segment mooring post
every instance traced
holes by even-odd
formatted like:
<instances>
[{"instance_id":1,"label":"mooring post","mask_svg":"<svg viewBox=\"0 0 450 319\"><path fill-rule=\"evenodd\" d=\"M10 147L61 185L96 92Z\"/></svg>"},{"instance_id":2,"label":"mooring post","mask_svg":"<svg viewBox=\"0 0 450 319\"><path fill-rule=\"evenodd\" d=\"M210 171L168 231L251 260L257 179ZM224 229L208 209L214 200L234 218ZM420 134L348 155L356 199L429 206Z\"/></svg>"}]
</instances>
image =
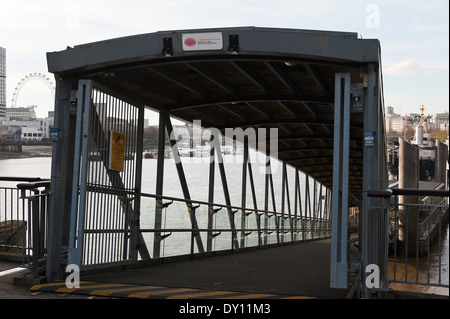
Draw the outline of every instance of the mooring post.
<instances>
[{"instance_id":1,"label":"mooring post","mask_svg":"<svg viewBox=\"0 0 450 319\"><path fill-rule=\"evenodd\" d=\"M400 226L399 233L399 238L401 249L405 249L405 254L413 254L416 252L417 230L417 221L418 207L409 205L410 204L418 204L418 196L414 195L399 195L399 222ZM419 151L418 147L409 143L403 139L399 138L399 189L409 188L418 189L419 187Z\"/></svg>"}]
</instances>

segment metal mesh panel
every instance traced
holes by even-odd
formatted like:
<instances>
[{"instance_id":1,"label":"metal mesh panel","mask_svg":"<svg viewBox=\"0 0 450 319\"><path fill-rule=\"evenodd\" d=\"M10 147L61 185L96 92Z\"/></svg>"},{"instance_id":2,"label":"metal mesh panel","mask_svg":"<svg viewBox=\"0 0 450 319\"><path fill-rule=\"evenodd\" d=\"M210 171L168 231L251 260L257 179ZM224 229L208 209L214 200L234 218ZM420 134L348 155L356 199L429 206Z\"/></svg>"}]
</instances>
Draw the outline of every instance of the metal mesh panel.
<instances>
[{"instance_id":1,"label":"metal mesh panel","mask_svg":"<svg viewBox=\"0 0 450 319\"><path fill-rule=\"evenodd\" d=\"M87 152L81 153L80 164L80 178L85 173L85 182L80 182L80 202L83 212L79 217L83 219L78 227L82 224L83 229L78 231L79 237L82 233L82 243L78 237L77 248L82 247L82 268L90 268L94 265L102 265L115 262L126 261L130 259L130 241L131 233L130 226L134 217L136 182L136 168L141 152L137 148L138 126L139 112L138 108L95 87L91 87L89 108L85 106L85 112L89 112L89 118L88 122L87 137L82 143L86 143ZM111 132L119 133L125 145L122 151L123 169L110 169L110 163L114 160L111 154L114 141L111 141Z\"/></svg>"}]
</instances>

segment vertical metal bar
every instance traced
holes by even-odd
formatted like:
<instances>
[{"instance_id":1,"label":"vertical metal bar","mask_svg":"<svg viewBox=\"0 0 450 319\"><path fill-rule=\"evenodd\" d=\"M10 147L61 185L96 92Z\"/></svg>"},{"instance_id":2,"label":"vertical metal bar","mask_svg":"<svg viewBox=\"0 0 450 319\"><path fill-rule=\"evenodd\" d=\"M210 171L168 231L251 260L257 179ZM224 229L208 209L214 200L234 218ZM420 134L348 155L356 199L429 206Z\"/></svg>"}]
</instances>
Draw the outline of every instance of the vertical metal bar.
<instances>
[{"instance_id":1,"label":"vertical metal bar","mask_svg":"<svg viewBox=\"0 0 450 319\"><path fill-rule=\"evenodd\" d=\"M347 288L348 282L347 247L348 235L347 231L348 211L348 190L349 144L350 110L350 73L343 74L337 73L335 77L335 106L334 129L333 172L333 206L332 235L331 268L330 276L331 274L330 287L335 288Z\"/></svg>"},{"instance_id":2,"label":"vertical metal bar","mask_svg":"<svg viewBox=\"0 0 450 319\"><path fill-rule=\"evenodd\" d=\"M294 211L295 229L295 233L294 240L297 241L298 227L298 209L299 199L298 201L299 181L298 170L296 167L294 174L294 179L295 177L294 184Z\"/></svg>"},{"instance_id":3,"label":"vertical metal bar","mask_svg":"<svg viewBox=\"0 0 450 319\"><path fill-rule=\"evenodd\" d=\"M75 264L82 266L82 256L85 245L84 240L85 242L85 218L87 205L87 188L89 168L88 154L90 137L89 136L89 132L92 88L90 80L86 87L84 106L83 130L81 141L81 158L80 181L79 185L80 187L80 191L78 213L77 238L77 246L74 251L75 257Z\"/></svg>"},{"instance_id":4,"label":"vertical metal bar","mask_svg":"<svg viewBox=\"0 0 450 319\"><path fill-rule=\"evenodd\" d=\"M135 176L134 213L130 221L131 238L131 242L130 247L131 247L130 256L131 259L137 260L138 256L138 248L140 237L143 242L143 238L139 230L140 226L141 197L142 179L142 156L143 146L144 118L145 114L144 113L145 109L141 106L138 110L137 127L137 135L135 139L137 142L135 154L137 162L136 163Z\"/></svg>"},{"instance_id":5,"label":"vertical metal bar","mask_svg":"<svg viewBox=\"0 0 450 319\"><path fill-rule=\"evenodd\" d=\"M270 166L269 158L270 157L266 156L265 171L265 183L264 204L264 212L265 210L264 225L265 232L264 239L264 245L267 245L268 237L268 230L267 232L269 222L268 217L269 219L268 214L269 186L269 164Z\"/></svg>"},{"instance_id":6,"label":"vertical metal bar","mask_svg":"<svg viewBox=\"0 0 450 319\"><path fill-rule=\"evenodd\" d=\"M242 180L241 205L241 209L242 207L241 214L241 248L245 247L245 229L244 231L246 224L246 204L247 182L247 174L248 152L248 141L245 137L243 146L244 150L243 155L242 176Z\"/></svg>"},{"instance_id":7,"label":"vertical metal bar","mask_svg":"<svg viewBox=\"0 0 450 319\"><path fill-rule=\"evenodd\" d=\"M314 239L315 232L318 230L316 230L317 222L317 182L314 178L313 184L313 188L312 213L312 239Z\"/></svg>"},{"instance_id":8,"label":"vertical metal bar","mask_svg":"<svg viewBox=\"0 0 450 319\"><path fill-rule=\"evenodd\" d=\"M383 121L383 117L380 110L380 93L381 88L378 84L380 80L379 76L375 69L377 66L373 64L367 64L367 91L365 95L364 124L364 131L371 134L375 134L375 145L365 144L363 151L364 160L363 177L363 189L365 193L363 195L361 218L361 269L365 270L368 264L380 264L375 246L378 241L376 228L379 222L375 220L376 216L371 215L370 211L371 207L379 206L380 200L368 197L366 193L369 190L383 189L385 185L385 180L380 186L380 182L382 178L383 169L378 162L385 160L380 158L379 149L379 143L383 143L384 139L383 131L379 131L380 127L379 121ZM365 286L366 274L363 270L362 275L362 280L363 286L361 292L362 298L370 298L372 292Z\"/></svg>"},{"instance_id":9,"label":"vertical metal bar","mask_svg":"<svg viewBox=\"0 0 450 319\"><path fill-rule=\"evenodd\" d=\"M112 107L112 96L98 92L97 94L99 103L97 103L99 112L96 116L98 124L99 129L97 131L99 141L97 144L99 149L99 153L102 154L103 166L100 165L102 173L100 181L100 185L108 185L108 175L110 180L112 176L108 174L106 170L109 166L109 160L107 152L101 152L101 150L108 150L108 133L106 126L107 117L112 117L111 111ZM111 210L112 201L111 197L112 189L108 190L110 191L103 192L99 195L100 199L99 204L99 211L102 211L102 214L96 214L95 219L95 228L102 228L102 216L106 215L107 212ZM94 263L100 263L101 259L104 254L102 248L104 247L103 242L104 235L100 233L95 235L95 248ZM103 132L103 125L105 128L105 132ZM111 185L112 181L110 181Z\"/></svg>"},{"instance_id":10,"label":"vertical metal bar","mask_svg":"<svg viewBox=\"0 0 450 319\"><path fill-rule=\"evenodd\" d=\"M194 223L196 216L195 211L196 213L196 210L194 206L193 208L191 204L190 215L191 213L191 230L192 228L191 235L190 252L191 258L193 258L194 252L194 248L195 236L194 231L195 227ZM190 150L192 150L192 138L191 141Z\"/></svg>"},{"instance_id":11,"label":"vertical metal bar","mask_svg":"<svg viewBox=\"0 0 450 319\"><path fill-rule=\"evenodd\" d=\"M319 239L322 238L323 223L322 208L322 184L320 184L320 188L318 198L318 220L319 226L318 233Z\"/></svg>"},{"instance_id":12,"label":"vertical metal bar","mask_svg":"<svg viewBox=\"0 0 450 319\"><path fill-rule=\"evenodd\" d=\"M431 216L430 209L431 211L431 206L429 206L428 209L427 215L428 219L427 226L427 282L429 285L430 281L430 263L431 245L431 236L432 238L431 231ZM418 253L420 252L416 252L416 255L420 254ZM418 267L417 270L418 272Z\"/></svg>"},{"instance_id":13,"label":"vertical metal bar","mask_svg":"<svg viewBox=\"0 0 450 319\"><path fill-rule=\"evenodd\" d=\"M277 243L278 245L280 242L280 234L279 217L276 213L277 209L276 210L275 191L273 181L273 175L271 169L271 161L269 156L269 180L271 192L272 204L273 213L275 218L274 222L275 222L276 229Z\"/></svg>"},{"instance_id":14,"label":"vertical metal bar","mask_svg":"<svg viewBox=\"0 0 450 319\"><path fill-rule=\"evenodd\" d=\"M409 226L410 218L407 218L406 220L405 241L405 263L404 261L405 267L405 279L403 280L407 281L408 267L408 256L409 248L408 250L409 244Z\"/></svg>"},{"instance_id":15,"label":"vertical metal bar","mask_svg":"<svg viewBox=\"0 0 450 319\"><path fill-rule=\"evenodd\" d=\"M420 255L419 246L419 214L420 208L416 210L416 227L415 225L416 233L416 240L415 238L416 244L416 254L415 252L416 258L416 282L420 281L419 280L418 278L419 274L419 253Z\"/></svg>"},{"instance_id":16,"label":"vertical metal bar","mask_svg":"<svg viewBox=\"0 0 450 319\"><path fill-rule=\"evenodd\" d=\"M162 196L163 192L164 166L165 137L165 121L164 116L161 111L159 114L158 147L157 162L156 189L156 196ZM161 198L157 198L155 205L155 219L154 226L155 230L154 235L153 258L160 258L161 235L161 231L162 211L163 207Z\"/></svg>"},{"instance_id":17,"label":"vertical metal bar","mask_svg":"<svg viewBox=\"0 0 450 319\"><path fill-rule=\"evenodd\" d=\"M291 242L294 241L294 236L293 217L291 212L290 197L289 188L288 175L286 165L285 167L286 171L285 174L286 176L285 181L286 193L286 197L288 212L288 218L290 222L290 228L291 238Z\"/></svg>"},{"instance_id":18,"label":"vertical metal bar","mask_svg":"<svg viewBox=\"0 0 450 319\"><path fill-rule=\"evenodd\" d=\"M326 233L326 237L329 237L330 235L329 228L329 222L331 217L330 214L330 201L331 203L330 193L331 191L327 188L326 187L325 196L325 210L324 214L325 214L324 218Z\"/></svg>"},{"instance_id":19,"label":"vertical metal bar","mask_svg":"<svg viewBox=\"0 0 450 319\"><path fill-rule=\"evenodd\" d=\"M395 196L394 203L394 226L395 224L394 231L394 241L393 254L394 252L393 261L394 259L393 272L394 274L393 281L396 281L397 260L397 240L396 236L398 229L398 196Z\"/></svg>"},{"instance_id":20,"label":"vertical metal bar","mask_svg":"<svg viewBox=\"0 0 450 319\"><path fill-rule=\"evenodd\" d=\"M281 223L280 227L282 232L281 240L282 244L284 241L284 237L285 209L286 186L286 162L283 162L282 165L282 186L281 205Z\"/></svg>"},{"instance_id":21,"label":"vertical metal bar","mask_svg":"<svg viewBox=\"0 0 450 319\"><path fill-rule=\"evenodd\" d=\"M75 80L68 78L63 79L56 75L55 109L54 128L58 130L57 140L52 147L51 182L51 195L49 199L48 236L46 266L46 276L48 281L59 279L63 276L67 262L65 257L69 240L70 228L70 214L72 205L71 198L68 199L66 194L72 194L73 178L73 170L76 165L73 161L73 155L75 143L76 125L76 116L71 115L72 101L66 97L71 97L71 90L76 89L78 84Z\"/></svg>"},{"instance_id":22,"label":"vertical metal bar","mask_svg":"<svg viewBox=\"0 0 450 319\"><path fill-rule=\"evenodd\" d=\"M98 152L101 156L102 162L96 160L97 169L101 171L97 185L107 185L106 180L107 179L105 170L108 165L109 160L106 155L106 151L102 157L101 149L108 150L107 140L101 137L109 132L103 132L103 126L107 127L105 121L108 116L107 111L110 106L112 97L97 90L94 92L96 101L95 105L99 112L93 112L94 119L93 122L97 127L97 129L92 131L95 137ZM97 192L97 203L95 211L98 212L93 214L93 228L98 229L102 227L101 220L102 222L102 216L106 215L108 205L106 204L111 202L107 200L108 194L104 192ZM101 233L96 233L91 235L92 239L92 247L93 255L91 259L93 263L100 263L104 254L102 249L103 245L103 239L104 235ZM101 116L104 118L99 118Z\"/></svg>"},{"instance_id":23,"label":"vertical metal bar","mask_svg":"<svg viewBox=\"0 0 450 319\"><path fill-rule=\"evenodd\" d=\"M82 263L82 258L84 234L84 224L86 196L87 161L87 155L89 138L89 123L91 91L91 81L80 81L81 90L79 90L79 101L77 119L77 133L75 155L74 162L78 164L81 160L81 165L76 165L74 170L72 200L71 225L69 241L68 260L68 264L75 264L81 267ZM79 205L77 205L79 195Z\"/></svg>"},{"instance_id":24,"label":"vertical metal bar","mask_svg":"<svg viewBox=\"0 0 450 319\"><path fill-rule=\"evenodd\" d=\"M124 167L123 172L118 173L122 175L123 183L123 187L119 193L119 198L123 198L124 202L129 203L123 206L122 211L124 213L119 216L121 206L114 210L112 231L122 228L123 230L122 235L118 232L114 232L110 235L113 238L111 251L112 257L110 261L118 260L119 252L123 252L127 250L128 240L126 235L126 231L124 227L124 222L132 212L131 203L128 197L127 191L130 189L130 170L132 166L132 162L129 157L130 151L130 137L131 137L129 121L129 107L124 101L117 99L119 103L121 111L120 122L118 120L119 132L123 132L126 138Z\"/></svg>"},{"instance_id":25,"label":"vertical metal bar","mask_svg":"<svg viewBox=\"0 0 450 319\"><path fill-rule=\"evenodd\" d=\"M438 276L438 283L441 284L442 284L442 241L441 243L442 237L441 231L442 225L442 208L438 208L439 216L439 220L438 225L439 229L438 236L438 250L439 254L438 261L438 267L439 271Z\"/></svg>"},{"instance_id":26,"label":"vertical metal bar","mask_svg":"<svg viewBox=\"0 0 450 319\"><path fill-rule=\"evenodd\" d=\"M33 253L32 260L32 276L37 279L38 273L38 267L40 251L39 246L39 197L35 197L30 200L31 204L31 209L32 239L32 249ZM40 193L37 189L33 189L33 195L36 196Z\"/></svg>"},{"instance_id":27,"label":"vertical metal bar","mask_svg":"<svg viewBox=\"0 0 450 319\"><path fill-rule=\"evenodd\" d=\"M309 177L306 173L305 176L305 222L307 227L306 232L307 233L309 233L309 236L313 236L311 234L311 213L310 194Z\"/></svg>"},{"instance_id":28,"label":"vertical metal bar","mask_svg":"<svg viewBox=\"0 0 450 319\"><path fill-rule=\"evenodd\" d=\"M81 83L80 81L78 93L77 95L78 97L76 128L75 142L74 161L74 168L72 181L73 185L71 214L70 220L70 224L69 247L75 247L76 235L76 228L75 226L77 222L78 212L79 181L81 160L80 154L81 154L82 129L83 119L83 111L84 97L86 93L86 85Z\"/></svg>"},{"instance_id":29,"label":"vertical metal bar","mask_svg":"<svg viewBox=\"0 0 450 319\"><path fill-rule=\"evenodd\" d=\"M214 194L215 172L215 154L214 139L218 139L219 137L218 135L214 135L211 131L210 142L209 140L210 151L209 174L209 184L208 199L208 203L214 203ZM208 225L207 248L207 252L212 252L213 233L212 233L214 218L216 218L214 209L213 205L209 204L208 207Z\"/></svg>"}]
</instances>

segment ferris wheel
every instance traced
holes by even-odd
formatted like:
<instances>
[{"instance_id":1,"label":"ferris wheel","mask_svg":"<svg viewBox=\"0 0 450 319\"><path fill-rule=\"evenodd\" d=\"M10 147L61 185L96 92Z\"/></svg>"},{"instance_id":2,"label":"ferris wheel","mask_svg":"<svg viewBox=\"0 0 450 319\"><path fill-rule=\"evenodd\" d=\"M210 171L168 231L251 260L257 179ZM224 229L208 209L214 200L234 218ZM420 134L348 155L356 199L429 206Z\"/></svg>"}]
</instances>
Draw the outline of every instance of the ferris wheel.
<instances>
[{"instance_id":1,"label":"ferris wheel","mask_svg":"<svg viewBox=\"0 0 450 319\"><path fill-rule=\"evenodd\" d=\"M55 93L55 89L52 82L51 82L49 78L44 75L40 73L31 73L22 78L21 80L18 84L13 94L12 103L12 107L16 107L17 101L21 90L24 86L26 84L30 82L31 81L36 80L41 82L45 84L48 88L51 94L52 100L54 97Z\"/></svg>"}]
</instances>

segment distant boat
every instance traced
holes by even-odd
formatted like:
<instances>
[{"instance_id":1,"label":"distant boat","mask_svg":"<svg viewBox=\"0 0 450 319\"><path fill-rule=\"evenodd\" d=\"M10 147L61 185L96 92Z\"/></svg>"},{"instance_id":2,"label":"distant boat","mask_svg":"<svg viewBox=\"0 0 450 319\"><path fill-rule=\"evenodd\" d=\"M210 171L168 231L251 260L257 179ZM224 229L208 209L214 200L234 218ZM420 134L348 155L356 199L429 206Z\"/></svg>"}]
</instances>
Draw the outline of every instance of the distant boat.
<instances>
[{"instance_id":1,"label":"distant boat","mask_svg":"<svg viewBox=\"0 0 450 319\"><path fill-rule=\"evenodd\" d=\"M154 157L153 153L147 151L146 153L145 151L143 157L147 159L151 158L155 158Z\"/></svg>"}]
</instances>

